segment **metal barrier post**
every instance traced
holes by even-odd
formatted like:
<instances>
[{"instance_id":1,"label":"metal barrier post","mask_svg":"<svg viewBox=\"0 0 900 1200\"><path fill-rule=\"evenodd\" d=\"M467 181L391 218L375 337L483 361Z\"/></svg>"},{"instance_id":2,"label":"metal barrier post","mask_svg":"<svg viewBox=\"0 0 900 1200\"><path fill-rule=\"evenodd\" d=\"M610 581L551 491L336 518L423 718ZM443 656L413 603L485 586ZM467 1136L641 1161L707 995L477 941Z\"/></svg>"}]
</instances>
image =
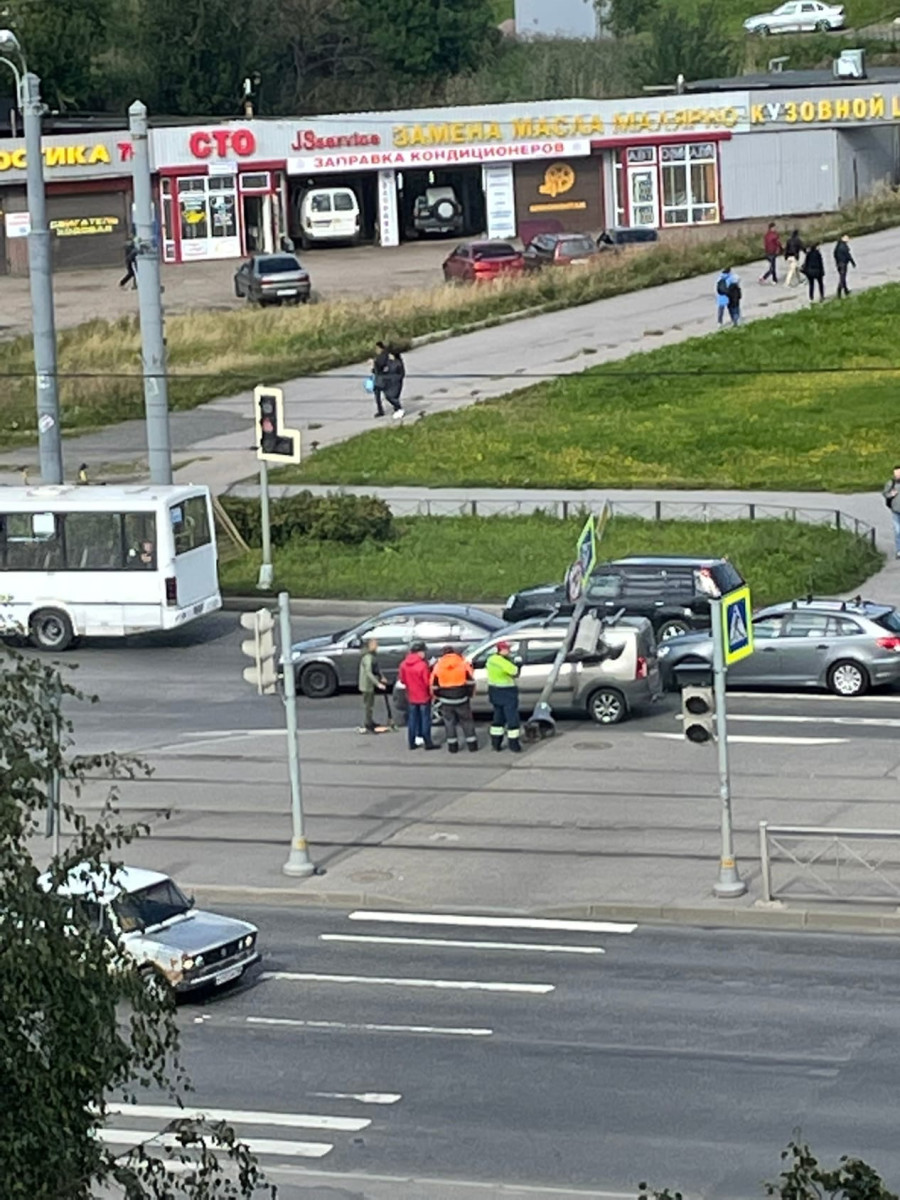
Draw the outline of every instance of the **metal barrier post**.
<instances>
[{"instance_id":1,"label":"metal barrier post","mask_svg":"<svg viewBox=\"0 0 900 1200\"><path fill-rule=\"evenodd\" d=\"M770 865L769 861L767 832L768 826L767 821L759 821L760 860L761 864L761 879L763 891L763 899L768 902L772 901L771 886Z\"/></svg>"}]
</instances>

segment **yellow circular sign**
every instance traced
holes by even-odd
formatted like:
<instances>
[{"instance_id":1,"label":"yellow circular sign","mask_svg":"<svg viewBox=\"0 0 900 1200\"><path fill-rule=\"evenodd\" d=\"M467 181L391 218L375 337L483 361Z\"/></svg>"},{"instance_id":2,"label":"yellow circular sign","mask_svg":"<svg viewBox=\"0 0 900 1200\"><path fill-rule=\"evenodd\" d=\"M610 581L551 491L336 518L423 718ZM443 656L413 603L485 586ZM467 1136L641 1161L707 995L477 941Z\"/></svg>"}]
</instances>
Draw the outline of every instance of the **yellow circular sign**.
<instances>
[{"instance_id":1,"label":"yellow circular sign","mask_svg":"<svg viewBox=\"0 0 900 1200\"><path fill-rule=\"evenodd\" d=\"M575 172L569 164L564 162L558 162L550 165L546 168L543 182L539 188L541 194L555 197L570 190L575 184Z\"/></svg>"}]
</instances>

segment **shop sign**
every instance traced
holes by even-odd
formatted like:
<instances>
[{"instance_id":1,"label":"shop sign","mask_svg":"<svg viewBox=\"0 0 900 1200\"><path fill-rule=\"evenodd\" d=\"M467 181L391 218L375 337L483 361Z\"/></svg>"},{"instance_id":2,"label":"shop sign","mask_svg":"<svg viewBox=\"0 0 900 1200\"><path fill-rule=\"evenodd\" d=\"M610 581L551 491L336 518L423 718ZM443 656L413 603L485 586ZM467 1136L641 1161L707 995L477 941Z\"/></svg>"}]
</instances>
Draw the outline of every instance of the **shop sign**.
<instances>
[{"instance_id":1,"label":"shop sign","mask_svg":"<svg viewBox=\"0 0 900 1200\"><path fill-rule=\"evenodd\" d=\"M46 146L41 149L46 168L83 166L88 167L100 164L108 165L113 161L109 148L103 144L80 144L82 145ZM12 150L0 149L0 172L14 169L25 170L27 166L25 147L18 147Z\"/></svg>"},{"instance_id":2,"label":"shop sign","mask_svg":"<svg viewBox=\"0 0 900 1200\"><path fill-rule=\"evenodd\" d=\"M375 151L356 154L332 154L287 158L288 174L298 175L329 171L347 171L392 168L407 168L462 165L487 162L515 162L560 156L577 157L590 155L590 140L572 140L565 142L559 141L535 142L510 145L506 144Z\"/></svg>"},{"instance_id":3,"label":"shop sign","mask_svg":"<svg viewBox=\"0 0 900 1200\"><path fill-rule=\"evenodd\" d=\"M28 236L31 230L30 213L26 212L7 212L5 215L5 231L7 239L11 239L24 238Z\"/></svg>"},{"instance_id":4,"label":"shop sign","mask_svg":"<svg viewBox=\"0 0 900 1200\"><path fill-rule=\"evenodd\" d=\"M612 119L612 134L617 135L629 135L647 133L679 133L687 130L732 129L739 124L742 115L734 105L720 108L700 108L653 112L615 112Z\"/></svg>"},{"instance_id":5,"label":"shop sign","mask_svg":"<svg viewBox=\"0 0 900 1200\"><path fill-rule=\"evenodd\" d=\"M397 200L396 179L394 169L379 169L378 176L379 229L379 241L381 246L399 246L399 220Z\"/></svg>"},{"instance_id":6,"label":"shop sign","mask_svg":"<svg viewBox=\"0 0 900 1200\"><path fill-rule=\"evenodd\" d=\"M190 135L188 145L191 156L196 159L206 160L213 157L221 159L252 157L256 152L256 137L251 130L244 128L219 127L209 131L203 130L196 130Z\"/></svg>"},{"instance_id":7,"label":"shop sign","mask_svg":"<svg viewBox=\"0 0 900 1200\"><path fill-rule=\"evenodd\" d=\"M483 187L485 198L488 237L492 239L512 238L516 236L515 197L512 163L483 164Z\"/></svg>"},{"instance_id":8,"label":"shop sign","mask_svg":"<svg viewBox=\"0 0 900 1200\"><path fill-rule=\"evenodd\" d=\"M120 219L115 216L104 216L102 217L77 217L56 219L49 222L49 229L58 237L71 237L100 234L113 234L119 229Z\"/></svg>"},{"instance_id":9,"label":"shop sign","mask_svg":"<svg viewBox=\"0 0 900 1200\"><path fill-rule=\"evenodd\" d=\"M363 147L376 147L381 145L380 135L376 133L366 133L352 132L348 134L326 135L317 135L312 129L302 129L297 130L289 149L308 152L341 149L349 149Z\"/></svg>"},{"instance_id":10,"label":"shop sign","mask_svg":"<svg viewBox=\"0 0 900 1200\"><path fill-rule=\"evenodd\" d=\"M892 95L889 101L881 92L866 96L859 95L837 99L824 98L799 101L777 101L750 105L750 125L813 123L828 123L846 121L858 122L887 120L894 121L900 119L900 96Z\"/></svg>"}]
</instances>

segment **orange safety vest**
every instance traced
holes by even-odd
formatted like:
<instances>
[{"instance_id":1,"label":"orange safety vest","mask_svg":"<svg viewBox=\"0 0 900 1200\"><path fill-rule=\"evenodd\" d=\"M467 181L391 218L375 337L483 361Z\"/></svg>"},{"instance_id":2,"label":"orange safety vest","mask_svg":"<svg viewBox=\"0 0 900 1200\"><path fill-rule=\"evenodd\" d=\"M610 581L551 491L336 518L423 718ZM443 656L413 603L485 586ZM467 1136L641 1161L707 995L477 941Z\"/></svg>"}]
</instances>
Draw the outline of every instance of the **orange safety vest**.
<instances>
[{"instance_id":1,"label":"orange safety vest","mask_svg":"<svg viewBox=\"0 0 900 1200\"><path fill-rule=\"evenodd\" d=\"M474 690L474 676L471 664L457 653L443 655L437 662L432 673L432 685L436 695L440 697L442 703L461 705L470 698Z\"/></svg>"}]
</instances>

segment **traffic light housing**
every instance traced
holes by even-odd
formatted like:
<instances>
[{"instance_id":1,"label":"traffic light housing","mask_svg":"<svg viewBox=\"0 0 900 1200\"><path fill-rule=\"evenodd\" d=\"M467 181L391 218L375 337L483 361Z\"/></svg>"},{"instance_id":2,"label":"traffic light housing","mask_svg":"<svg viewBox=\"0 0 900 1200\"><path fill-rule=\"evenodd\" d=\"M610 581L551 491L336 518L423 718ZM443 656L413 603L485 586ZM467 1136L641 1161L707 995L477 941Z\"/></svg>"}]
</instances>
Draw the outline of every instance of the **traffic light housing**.
<instances>
[{"instance_id":1,"label":"traffic light housing","mask_svg":"<svg viewBox=\"0 0 900 1200\"><path fill-rule=\"evenodd\" d=\"M280 388L257 386L254 391L254 412L256 428L257 458L261 460L279 463L299 463L301 459L301 439L299 430L285 427L283 392Z\"/></svg>"},{"instance_id":2,"label":"traffic light housing","mask_svg":"<svg viewBox=\"0 0 900 1200\"><path fill-rule=\"evenodd\" d=\"M692 684L688 684L682 688L682 713L684 738L695 744L705 744L715 739L715 717L714 694L712 687Z\"/></svg>"},{"instance_id":3,"label":"traffic light housing","mask_svg":"<svg viewBox=\"0 0 900 1200\"><path fill-rule=\"evenodd\" d=\"M252 633L252 637L241 642L241 652L253 660L253 666L243 668L243 679L256 686L259 694L270 694L276 691L277 672L275 661L276 648L274 633L275 620L272 614L266 607L252 612L242 613L240 620L241 626Z\"/></svg>"}]
</instances>

